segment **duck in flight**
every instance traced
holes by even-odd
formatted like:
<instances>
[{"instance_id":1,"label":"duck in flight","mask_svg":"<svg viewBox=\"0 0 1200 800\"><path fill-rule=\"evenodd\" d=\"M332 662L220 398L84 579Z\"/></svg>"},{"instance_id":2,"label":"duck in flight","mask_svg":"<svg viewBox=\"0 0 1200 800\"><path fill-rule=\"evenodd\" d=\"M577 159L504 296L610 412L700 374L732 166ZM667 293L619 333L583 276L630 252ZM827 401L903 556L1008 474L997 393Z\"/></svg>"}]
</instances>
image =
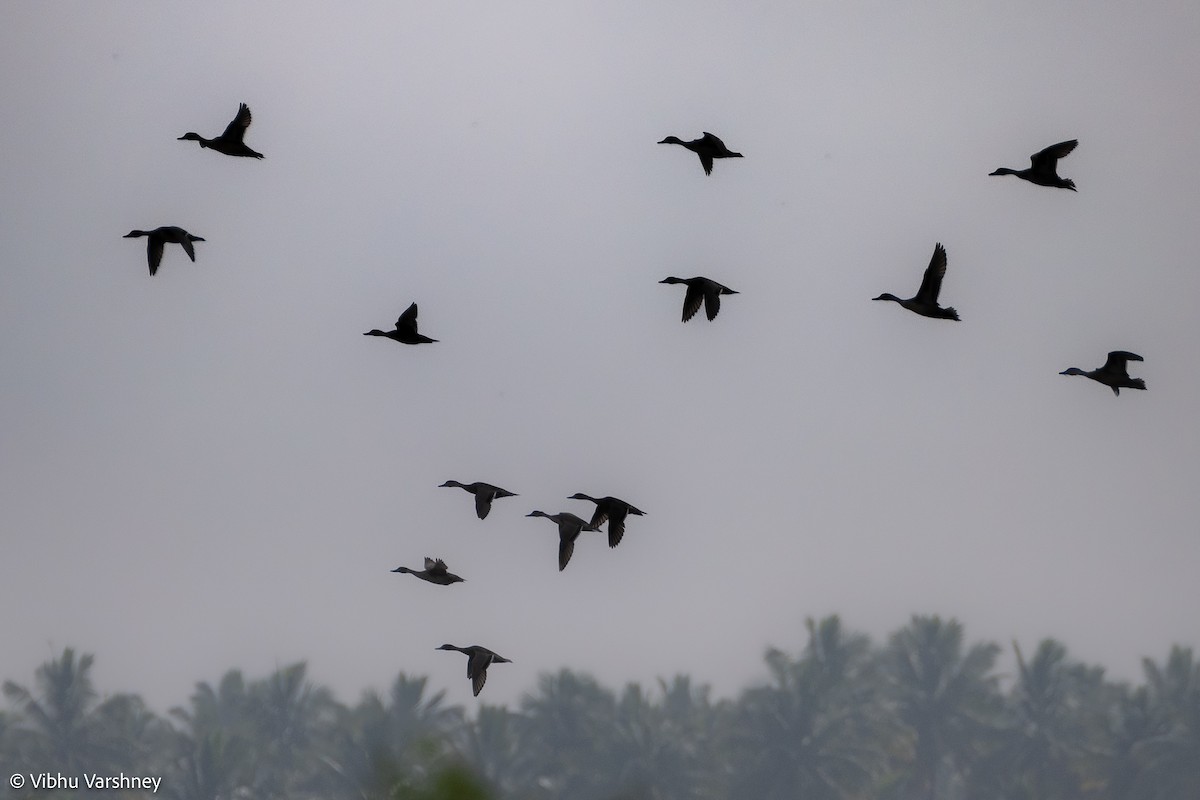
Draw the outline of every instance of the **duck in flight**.
<instances>
[{"instance_id":1,"label":"duck in flight","mask_svg":"<svg viewBox=\"0 0 1200 800\"><path fill-rule=\"evenodd\" d=\"M438 341L418 333L417 319L418 309L417 305L414 301L401 315L398 319L394 330L384 332L375 328L362 335L366 335L386 337L402 343L412 345L426 343L433 343Z\"/></svg>"},{"instance_id":2,"label":"duck in flight","mask_svg":"<svg viewBox=\"0 0 1200 800\"><path fill-rule=\"evenodd\" d=\"M264 158L263 154L254 151L242 141L246 130L251 124L252 118L250 110L245 103L241 103L235 117L229 124L221 135L212 139L207 139L194 132L189 132L177 139L198 141L202 149L207 148L229 156L250 157L260 159Z\"/></svg>"},{"instance_id":3,"label":"duck in flight","mask_svg":"<svg viewBox=\"0 0 1200 800\"><path fill-rule=\"evenodd\" d=\"M457 582L466 582L459 576L449 572L446 563L441 559L424 558L424 570L415 570L402 566L390 571L394 573L409 573L422 580L439 585L450 585Z\"/></svg>"},{"instance_id":4,"label":"duck in flight","mask_svg":"<svg viewBox=\"0 0 1200 800\"><path fill-rule=\"evenodd\" d=\"M916 295L912 298L902 299L886 292L872 299L895 301L908 310L927 317L959 321L958 311L951 307L940 307L937 301L947 266L947 257L945 249L941 244L937 243L929 265L925 271L921 285Z\"/></svg>"},{"instance_id":5,"label":"duck in flight","mask_svg":"<svg viewBox=\"0 0 1200 800\"><path fill-rule=\"evenodd\" d=\"M708 132L704 132L701 138L689 141L684 141L675 136L669 136L659 142L680 145L697 154L706 175L711 175L714 158L742 158L742 154L729 150L722 140Z\"/></svg>"},{"instance_id":6,"label":"duck in flight","mask_svg":"<svg viewBox=\"0 0 1200 800\"><path fill-rule=\"evenodd\" d=\"M494 663L512 663L511 661L486 648L476 645L461 647L450 644L445 644L435 649L457 651L467 654L468 658L467 673L472 683L474 697L479 695L486 681L487 675L487 668Z\"/></svg>"},{"instance_id":7,"label":"duck in flight","mask_svg":"<svg viewBox=\"0 0 1200 800\"><path fill-rule=\"evenodd\" d=\"M1072 180L1059 177L1056 170L1058 160L1067 156L1077 147L1079 141L1074 139L1052 145L1031 156L1031 166L1023 170L1016 170L1008 168L1000 168L991 173L990 176L1005 175L1013 175L1037 185L1068 189L1076 192L1076 186Z\"/></svg>"},{"instance_id":8,"label":"duck in flight","mask_svg":"<svg viewBox=\"0 0 1200 800\"><path fill-rule=\"evenodd\" d=\"M147 247L147 255L150 275L154 276L162 260L165 244L169 242L180 244L192 262L195 262L195 251L192 243L198 241L205 241L203 237L196 236L177 226L163 226L150 231L134 230L121 238L138 238L144 236L148 238Z\"/></svg>"},{"instance_id":9,"label":"duck in flight","mask_svg":"<svg viewBox=\"0 0 1200 800\"><path fill-rule=\"evenodd\" d=\"M1073 366L1058 374L1065 375L1080 375L1094 380L1110 387L1115 396L1119 396L1120 388L1146 390L1145 380L1138 378L1132 378L1127 374L1127 361L1144 361L1143 357L1134 353L1126 351L1110 351L1104 365L1091 371L1085 371Z\"/></svg>"},{"instance_id":10,"label":"duck in flight","mask_svg":"<svg viewBox=\"0 0 1200 800\"><path fill-rule=\"evenodd\" d=\"M474 482L467 485L454 480L449 480L439 486L439 488L452 487L460 488L472 493L475 497L476 512L479 519L485 519L490 511L492 502L496 498L519 496L516 494L496 486L481 482Z\"/></svg>"},{"instance_id":11,"label":"duck in flight","mask_svg":"<svg viewBox=\"0 0 1200 800\"><path fill-rule=\"evenodd\" d=\"M641 516L645 513L625 501L610 496L595 498L583 493L576 493L567 499L587 500L596 504L596 508L589 524L596 529L607 520L608 524L608 541L610 548L614 548L621 542L624 532L626 516L630 514Z\"/></svg>"},{"instance_id":12,"label":"duck in flight","mask_svg":"<svg viewBox=\"0 0 1200 800\"><path fill-rule=\"evenodd\" d=\"M526 517L546 517L557 524L560 539L559 552L559 570L563 571L571 558L576 540L582 531L594 531L599 530L596 526L569 512L562 512L551 515L536 509Z\"/></svg>"},{"instance_id":13,"label":"duck in flight","mask_svg":"<svg viewBox=\"0 0 1200 800\"><path fill-rule=\"evenodd\" d=\"M738 292L705 277L695 277L687 279L683 279L676 277L668 277L658 283L665 284L685 284L687 288L683 304L682 321L686 323L696 314L702 303L705 308L707 318L711 321L718 315L720 308L720 296L738 294Z\"/></svg>"}]
</instances>

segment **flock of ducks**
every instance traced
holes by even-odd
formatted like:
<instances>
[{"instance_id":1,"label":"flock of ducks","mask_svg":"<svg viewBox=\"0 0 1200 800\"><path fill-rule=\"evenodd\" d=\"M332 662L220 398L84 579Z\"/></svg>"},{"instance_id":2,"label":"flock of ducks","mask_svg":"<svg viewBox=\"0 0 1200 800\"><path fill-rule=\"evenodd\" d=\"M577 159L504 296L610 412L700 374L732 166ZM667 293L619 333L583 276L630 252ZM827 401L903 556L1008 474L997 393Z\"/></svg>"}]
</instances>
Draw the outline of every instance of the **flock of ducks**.
<instances>
[{"instance_id":1,"label":"flock of ducks","mask_svg":"<svg viewBox=\"0 0 1200 800\"><path fill-rule=\"evenodd\" d=\"M566 569L580 533L599 531L606 522L609 548L614 548L622 541L628 516L645 516L645 512L614 496L594 497L578 492L567 499L589 501L596 507L589 521L570 512L547 513L536 509L526 517L543 517L556 524L559 536L558 571ZM941 243L937 243L916 295L906 300L885 292L872 300L893 301L910 311L926 317L960 321L957 310L939 305L938 299L947 267L947 252ZM999 167L991 176L1012 175L1036 185L1077 191L1073 181L1057 175L1057 162L1077 148L1077 139L1057 143L1032 155L1030 167L1020 170ZM703 305L708 321L715 320L720 310L720 297L739 293L707 277L680 278L671 276L659 283L686 285L681 321L687 323ZM189 131L178 140L197 141L201 147L229 156L261 159L265 156L246 145L243 138L253 119L249 107L243 102L223 133L211 140ZM1102 367L1088 371L1072 367L1059 374L1084 376L1107 386L1118 396L1121 388L1146 390L1144 380L1128 376L1127 363L1144 359L1131 351L1111 351ZM147 237L147 260L151 277L156 274L167 243L179 244L192 262L196 262L193 243L206 241L178 226L162 226L150 231L134 229L123 238ZM658 143L680 145L696 154L706 175L711 175L715 159L744 157L730 150L717 136L705 131L700 139L685 141L670 135ZM467 671L475 697L482 691L490 664L512 662L486 647L443 644L437 650L454 650L468 655ZM398 318L392 331L373 329L362 335L384 337L406 345L430 344L438 341L418 332L418 306L414 301ZM519 496L515 493L485 482L463 483L450 479L438 487L460 488L474 495L475 512L480 521L487 518L495 499ZM443 559L426 557L421 571L400 565L391 572L412 575L431 584L447 586L466 581L450 571Z\"/></svg>"}]
</instances>

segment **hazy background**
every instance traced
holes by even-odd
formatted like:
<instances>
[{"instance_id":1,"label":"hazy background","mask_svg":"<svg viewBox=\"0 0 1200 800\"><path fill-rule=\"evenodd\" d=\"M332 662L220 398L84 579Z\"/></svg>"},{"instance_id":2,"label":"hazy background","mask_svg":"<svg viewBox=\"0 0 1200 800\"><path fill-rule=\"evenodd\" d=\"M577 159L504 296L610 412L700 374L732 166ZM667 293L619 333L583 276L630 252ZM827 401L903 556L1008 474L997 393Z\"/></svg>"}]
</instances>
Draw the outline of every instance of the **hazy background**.
<instances>
[{"instance_id":1,"label":"hazy background","mask_svg":"<svg viewBox=\"0 0 1200 800\"><path fill-rule=\"evenodd\" d=\"M299 659L347 700L407 669L469 702L462 655L434 651L443 642L487 645L516 662L492 670L484 699L513 704L542 671L571 666L612 685L685 671L725 696L758 679L766 645L799 647L803 617L840 612L848 627L882 638L918 612L960 617L973 640L1060 638L1077 658L1135 679L1141 657L1200 640L1198 293L1200 7L1193 2L1089 3L511 3L209 4L61 3L0 6L0 536L0 676L23 681L65 645L97 654L97 686L138 692L161 709L234 666L256 676ZM644 510L615 551L585 533L566 572L556 572L556 530L529 510L592 512L576 492L623 497ZM928 320L870 298L884 291L912 296L938 240L950 253L942 299L964 322ZM1078 194L987 175L1070 137L1081 144L1059 167ZM683 288L656 284L667 275L706 275L737 290L716 321L679 322ZM1122 393L1058 371L1099 366L1110 349L1136 351L1149 391ZM266 160L230 159L176 137L219 134L244 100L255 114L246 139ZM144 242L122 234L173 224L204 237L194 265L172 244L156 277L147 276ZM656 141L709 131L743 154L705 177L694 154ZM415 299L430 346L408 347L360 334L389 325ZM387 571L438 555L469 582L444 589ZM485 480L518 492L477 521L469 495L439 482Z\"/></svg>"}]
</instances>

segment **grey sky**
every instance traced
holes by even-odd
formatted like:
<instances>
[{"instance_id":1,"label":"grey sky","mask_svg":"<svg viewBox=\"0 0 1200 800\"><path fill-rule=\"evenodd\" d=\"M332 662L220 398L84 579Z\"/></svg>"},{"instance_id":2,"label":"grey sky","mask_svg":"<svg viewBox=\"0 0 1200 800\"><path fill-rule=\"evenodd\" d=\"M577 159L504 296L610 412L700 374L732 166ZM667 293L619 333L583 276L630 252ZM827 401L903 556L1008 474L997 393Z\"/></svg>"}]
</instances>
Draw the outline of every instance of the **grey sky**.
<instances>
[{"instance_id":1,"label":"grey sky","mask_svg":"<svg viewBox=\"0 0 1200 800\"><path fill-rule=\"evenodd\" d=\"M758 678L765 646L799 647L804 616L840 613L850 627L881 637L918 612L960 617L976 640L1062 638L1074 654L1127 678L1174 642L1198 644L1200 323L1198 105L1200 9L1196 4L962 3L503 3L254 5L6 4L0 8L0 411L4 456L0 463L0 676L25 680L54 646L96 652L99 686L140 691L158 707L184 701L194 683L236 666L256 675L300 658L347 700L403 670L426 675L456 703L471 699L460 655L434 652L440 643L484 644L515 661L492 670L485 699L513 703L545 669L584 668L611 685L685 671L727 695ZM615 494L644 509L615 551L586 533L560 575L554 527L528 511L592 510L566 496ZM965 321L926 320L871 296L914 293L937 240L950 254L942 297ZM1059 166L1078 194L987 175L1070 137L1081 143ZM679 322L683 288L656 284L667 275L706 275L737 290L716 321ZM1058 371L1099 366L1110 349L1134 350L1149 391L1122 393ZM171 244L157 276L147 276L144 240L122 240L128 230L177 224L202 237L195 265ZM246 139L266 160L229 159L176 137L219 134L243 101L255 115ZM709 130L746 156L703 174L695 155L657 141ZM389 325L415 299L430 346L408 347L360 334ZM519 493L477 521L468 495L439 482L487 480ZM467 583L443 589L389 571L440 555Z\"/></svg>"}]
</instances>

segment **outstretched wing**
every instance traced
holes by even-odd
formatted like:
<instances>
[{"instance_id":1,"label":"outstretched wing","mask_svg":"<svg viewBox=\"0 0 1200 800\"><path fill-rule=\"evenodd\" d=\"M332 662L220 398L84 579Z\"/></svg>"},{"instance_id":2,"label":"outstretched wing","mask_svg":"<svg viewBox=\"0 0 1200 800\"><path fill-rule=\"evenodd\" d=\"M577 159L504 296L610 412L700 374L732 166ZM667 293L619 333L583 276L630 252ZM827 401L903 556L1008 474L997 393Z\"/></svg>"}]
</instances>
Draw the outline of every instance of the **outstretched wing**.
<instances>
[{"instance_id":1,"label":"outstretched wing","mask_svg":"<svg viewBox=\"0 0 1200 800\"><path fill-rule=\"evenodd\" d=\"M927 303L936 305L938 296L947 266L947 257L945 249L941 244L937 243L930 263L926 270L920 287L915 298Z\"/></svg>"},{"instance_id":2,"label":"outstretched wing","mask_svg":"<svg viewBox=\"0 0 1200 800\"><path fill-rule=\"evenodd\" d=\"M245 131L251 124L252 118L250 110L245 103L241 103L238 111L235 117L229 124L220 138L242 142Z\"/></svg>"},{"instance_id":3,"label":"outstretched wing","mask_svg":"<svg viewBox=\"0 0 1200 800\"><path fill-rule=\"evenodd\" d=\"M1112 351L1108 353L1107 360L1101 369L1106 372L1110 372L1118 374L1127 375L1127 361L1145 361L1141 356L1127 351Z\"/></svg>"},{"instance_id":4,"label":"outstretched wing","mask_svg":"<svg viewBox=\"0 0 1200 800\"><path fill-rule=\"evenodd\" d=\"M1031 167L1035 169L1042 168L1054 169L1057 161L1072 152L1078 144L1078 140L1069 140L1052 145L1031 156Z\"/></svg>"}]
</instances>

